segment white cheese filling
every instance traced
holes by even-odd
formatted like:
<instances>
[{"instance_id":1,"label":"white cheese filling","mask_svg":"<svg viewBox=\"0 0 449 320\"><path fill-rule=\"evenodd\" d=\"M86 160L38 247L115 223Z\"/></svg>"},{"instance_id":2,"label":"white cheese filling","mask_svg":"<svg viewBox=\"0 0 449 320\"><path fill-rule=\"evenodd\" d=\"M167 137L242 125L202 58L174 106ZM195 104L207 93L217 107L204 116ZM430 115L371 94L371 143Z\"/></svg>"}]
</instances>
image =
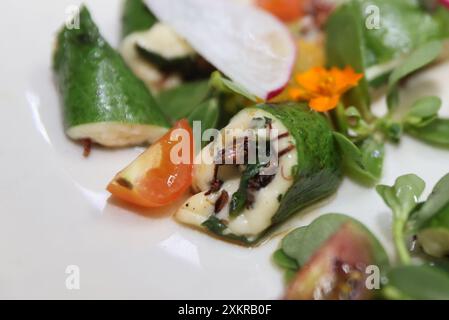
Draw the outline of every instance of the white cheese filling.
<instances>
[{"instance_id":1,"label":"white cheese filling","mask_svg":"<svg viewBox=\"0 0 449 320\"><path fill-rule=\"evenodd\" d=\"M271 219L277 211L280 205L280 199L289 189L293 183L292 171L297 162L297 152L295 148L279 158L275 176L273 180L265 187L253 192L254 200L252 206L245 208L241 214L234 218L229 216L229 205L232 195L239 188L241 173L236 166L229 165L219 166L219 179L224 182L219 191L206 195L214 178L215 165L211 162L214 158L211 151L214 147L215 142L205 147L197 157L196 163L200 162L199 158L203 159L200 164L195 164L193 182L193 188L198 193L189 198L177 212L174 218L183 223L198 227L213 215L225 222L227 228L224 233L230 233L240 236L244 236L251 240L255 238L272 224ZM246 129L251 128L253 118L272 118L271 141L276 140L277 136L288 132L287 128L271 114L262 110L249 108L238 113L222 131L222 137L231 142L233 137L239 136ZM276 153L290 147L296 143L293 136L289 135L277 140ZM229 194L229 200L218 213L215 213L215 203L224 190ZM240 129L238 133L227 129Z\"/></svg>"}]
</instances>

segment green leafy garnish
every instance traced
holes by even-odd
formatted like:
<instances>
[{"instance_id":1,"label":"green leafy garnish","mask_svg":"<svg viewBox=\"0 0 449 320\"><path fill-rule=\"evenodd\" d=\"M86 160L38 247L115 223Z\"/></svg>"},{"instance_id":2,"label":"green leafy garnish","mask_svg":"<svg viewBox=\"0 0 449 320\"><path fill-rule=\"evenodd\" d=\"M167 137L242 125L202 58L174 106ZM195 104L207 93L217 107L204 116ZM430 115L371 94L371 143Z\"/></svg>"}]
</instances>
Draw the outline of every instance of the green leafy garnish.
<instances>
[{"instance_id":1,"label":"green leafy garnish","mask_svg":"<svg viewBox=\"0 0 449 320\"><path fill-rule=\"evenodd\" d=\"M370 111L370 105L369 86L377 87L385 83L390 77L389 104L393 109L398 104L399 98L396 84L404 77L433 61L441 48L438 42L448 36L448 16L444 9L431 12L426 10L416 1L366 0L349 0L338 6L329 18L326 24L326 56L328 66L343 68L350 65L356 72L365 74L357 87L350 91L345 97L346 105L356 106L366 121L370 122L373 117ZM367 23L378 14L378 24L370 28ZM376 8L379 12L367 11L367 7ZM400 65L390 76L390 74L400 63ZM407 57L402 64L403 56Z\"/></svg>"},{"instance_id":2,"label":"green leafy garnish","mask_svg":"<svg viewBox=\"0 0 449 320\"><path fill-rule=\"evenodd\" d=\"M249 100L253 102L257 102L259 100L256 96L252 94L240 85L222 76L221 72L214 71L211 76L210 83L212 87L222 92L236 94L244 97Z\"/></svg>"},{"instance_id":3,"label":"green leafy garnish","mask_svg":"<svg viewBox=\"0 0 449 320\"><path fill-rule=\"evenodd\" d=\"M260 173L261 169L267 165L263 163L257 163L255 164L248 164L242 174L238 190L232 195L230 203L229 214L231 217L235 217L242 213L248 203L248 189L249 181L253 178Z\"/></svg>"},{"instance_id":4,"label":"green leafy garnish","mask_svg":"<svg viewBox=\"0 0 449 320\"><path fill-rule=\"evenodd\" d=\"M427 143L445 148L449 148L449 119L443 119L439 118L434 120L428 124L422 127L408 126L405 131L412 136Z\"/></svg>"},{"instance_id":5,"label":"green leafy garnish","mask_svg":"<svg viewBox=\"0 0 449 320\"><path fill-rule=\"evenodd\" d=\"M282 249L278 249L273 255L273 259L277 265L283 268L290 269L296 271L298 267L296 260L293 259L285 253Z\"/></svg>"},{"instance_id":6,"label":"green leafy garnish","mask_svg":"<svg viewBox=\"0 0 449 320\"><path fill-rule=\"evenodd\" d=\"M426 66L435 60L441 53L443 47L441 41L432 41L420 47L415 51L408 56L392 73L389 78L388 84L387 103L390 110L391 110L397 107L399 102L399 95L397 90L397 86L400 80L406 77L416 71Z\"/></svg>"},{"instance_id":7,"label":"green leafy garnish","mask_svg":"<svg viewBox=\"0 0 449 320\"><path fill-rule=\"evenodd\" d=\"M406 224L410 214L414 210L418 204L418 200L425 187L425 182L417 176L413 174L409 174L397 178L393 186L379 185L375 188L385 202L393 211L393 235L396 248L400 261L404 264L410 264L410 256L407 248L405 244L404 233Z\"/></svg>"},{"instance_id":8,"label":"green leafy garnish","mask_svg":"<svg viewBox=\"0 0 449 320\"><path fill-rule=\"evenodd\" d=\"M232 233L226 233L224 232L228 229L225 223L214 215L211 215L207 220L202 223L202 227L203 226L213 234L221 236L230 240L245 244L249 244L252 242L243 236L239 236Z\"/></svg>"},{"instance_id":9,"label":"green leafy garnish","mask_svg":"<svg viewBox=\"0 0 449 320\"><path fill-rule=\"evenodd\" d=\"M387 277L388 281L386 286L383 290L383 294L387 299L398 300L408 300L412 299L427 300L449 300L449 274L437 268L423 265L424 266L402 266L394 268L388 272Z\"/></svg>"},{"instance_id":10,"label":"green leafy garnish","mask_svg":"<svg viewBox=\"0 0 449 320\"><path fill-rule=\"evenodd\" d=\"M328 214L314 220L309 226L298 228L288 234L282 241L281 248L289 257L294 258L299 266L303 266L321 246L324 242L330 238L344 223L348 222L350 218L348 216L337 214Z\"/></svg>"},{"instance_id":11,"label":"green leafy garnish","mask_svg":"<svg viewBox=\"0 0 449 320\"><path fill-rule=\"evenodd\" d=\"M404 120L407 126L409 126L417 128L424 127L428 125L437 118L442 102L440 98L432 96L424 97L419 99L414 103L405 117Z\"/></svg>"},{"instance_id":12,"label":"green leafy garnish","mask_svg":"<svg viewBox=\"0 0 449 320\"><path fill-rule=\"evenodd\" d=\"M149 30L157 21L157 19L148 8L144 3L143 0L126 0L123 6L122 25L122 37L125 37L130 34L134 32Z\"/></svg>"},{"instance_id":13,"label":"green leafy garnish","mask_svg":"<svg viewBox=\"0 0 449 320\"><path fill-rule=\"evenodd\" d=\"M334 135L338 144L343 157L344 165L347 174L361 182L368 184L375 183L381 177L384 157L384 145L382 142L378 142L374 137L370 137L361 142L359 147L342 134L335 132Z\"/></svg>"},{"instance_id":14,"label":"green leafy garnish","mask_svg":"<svg viewBox=\"0 0 449 320\"><path fill-rule=\"evenodd\" d=\"M189 116L208 96L210 88L208 81L195 81L185 83L177 87L161 92L158 98L159 105L164 112L173 122Z\"/></svg>"},{"instance_id":15,"label":"green leafy garnish","mask_svg":"<svg viewBox=\"0 0 449 320\"><path fill-rule=\"evenodd\" d=\"M413 232L417 232L417 238L426 253L432 256L439 257L446 256L449 252L449 174L447 174L437 183L427 200L417 208L410 219L409 227Z\"/></svg>"}]
</instances>

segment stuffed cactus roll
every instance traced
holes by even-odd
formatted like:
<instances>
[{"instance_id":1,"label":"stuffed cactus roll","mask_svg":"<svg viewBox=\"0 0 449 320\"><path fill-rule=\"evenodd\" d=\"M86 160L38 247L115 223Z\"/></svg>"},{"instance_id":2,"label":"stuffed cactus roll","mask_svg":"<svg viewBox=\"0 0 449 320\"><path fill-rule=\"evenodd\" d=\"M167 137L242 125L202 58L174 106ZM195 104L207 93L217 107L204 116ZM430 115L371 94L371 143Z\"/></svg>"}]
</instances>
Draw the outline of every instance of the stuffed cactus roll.
<instances>
[{"instance_id":1,"label":"stuffed cactus roll","mask_svg":"<svg viewBox=\"0 0 449 320\"><path fill-rule=\"evenodd\" d=\"M142 0L126 0L123 7L122 26L122 32L123 40L120 49L122 55L126 62L137 76L144 81L148 88L154 92L156 92L176 86L185 80L193 80L206 78L210 75L212 68L207 62L198 55L192 47L171 28L167 25L158 21L156 18L146 6Z\"/></svg>"},{"instance_id":2,"label":"stuffed cactus roll","mask_svg":"<svg viewBox=\"0 0 449 320\"><path fill-rule=\"evenodd\" d=\"M106 41L100 34L87 9L83 7L80 12L80 27L71 29L65 27L58 33L56 48L54 54L54 69L58 86L61 94L64 111L64 117L67 135L74 140L87 140L109 147L117 147L140 144L146 142L153 142L165 133L169 125L154 98L142 82L131 71L126 65L121 57Z\"/></svg>"},{"instance_id":3,"label":"stuffed cactus roll","mask_svg":"<svg viewBox=\"0 0 449 320\"><path fill-rule=\"evenodd\" d=\"M285 220L290 216L311 204L333 193L339 185L340 177L340 159L334 143L332 131L325 118L302 104L288 103L276 105L265 104L245 109L238 113L211 143L201 150L195 160L193 183L193 189L197 193L187 200L175 215L177 220L224 238L246 244L257 243L269 228Z\"/></svg>"}]
</instances>

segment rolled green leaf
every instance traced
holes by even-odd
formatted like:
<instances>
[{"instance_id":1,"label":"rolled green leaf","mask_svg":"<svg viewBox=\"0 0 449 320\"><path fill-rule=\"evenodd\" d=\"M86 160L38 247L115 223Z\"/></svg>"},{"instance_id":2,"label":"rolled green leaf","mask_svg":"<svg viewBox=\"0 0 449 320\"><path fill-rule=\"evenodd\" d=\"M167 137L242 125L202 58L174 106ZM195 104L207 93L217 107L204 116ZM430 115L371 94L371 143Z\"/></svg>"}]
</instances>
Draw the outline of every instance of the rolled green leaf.
<instances>
[{"instance_id":1,"label":"rolled green leaf","mask_svg":"<svg viewBox=\"0 0 449 320\"><path fill-rule=\"evenodd\" d=\"M278 142L277 150L271 155L279 157L279 164L274 172L262 174L265 169L264 162L247 163L242 166L233 164L217 166L215 161L207 163L203 162L196 164L193 185L198 193L191 197L176 213L176 218L181 222L210 232L222 238L246 244L257 243L270 228L284 221L294 214L333 193L338 187L341 176L341 162L329 124L323 116L311 110L304 104L287 103L285 104L264 104L244 109L238 113L222 131L223 136L227 138L229 143L223 146L219 154L232 154L233 136L231 129L258 129L275 130L279 135L273 136L273 130L268 141L258 141L257 149L264 143L268 144ZM198 157L199 160L210 157L210 152L219 146L215 141L202 150Z\"/></svg>"},{"instance_id":2,"label":"rolled green leaf","mask_svg":"<svg viewBox=\"0 0 449 320\"><path fill-rule=\"evenodd\" d=\"M80 10L80 29L71 29L64 27L58 35L56 48L53 59L54 69L62 99L66 132L69 137L75 140L88 139L99 144L110 147L116 147L140 144L144 142L153 142L166 132L169 125L151 94L144 85L128 68L119 54L104 40L85 6Z\"/></svg>"}]
</instances>

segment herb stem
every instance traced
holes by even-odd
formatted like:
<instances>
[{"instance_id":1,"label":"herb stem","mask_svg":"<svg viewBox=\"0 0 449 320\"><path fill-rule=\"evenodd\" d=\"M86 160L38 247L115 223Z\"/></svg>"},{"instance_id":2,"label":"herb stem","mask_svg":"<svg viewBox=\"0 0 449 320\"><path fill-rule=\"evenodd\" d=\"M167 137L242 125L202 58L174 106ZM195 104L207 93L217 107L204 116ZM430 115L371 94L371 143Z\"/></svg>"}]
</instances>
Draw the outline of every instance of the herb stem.
<instances>
[{"instance_id":1,"label":"herb stem","mask_svg":"<svg viewBox=\"0 0 449 320\"><path fill-rule=\"evenodd\" d=\"M410 255L405 243L404 238L404 229L406 220L397 218L395 218L393 224L393 233L394 241L397 253L400 261L403 265L407 265L410 264L411 260Z\"/></svg>"}]
</instances>

